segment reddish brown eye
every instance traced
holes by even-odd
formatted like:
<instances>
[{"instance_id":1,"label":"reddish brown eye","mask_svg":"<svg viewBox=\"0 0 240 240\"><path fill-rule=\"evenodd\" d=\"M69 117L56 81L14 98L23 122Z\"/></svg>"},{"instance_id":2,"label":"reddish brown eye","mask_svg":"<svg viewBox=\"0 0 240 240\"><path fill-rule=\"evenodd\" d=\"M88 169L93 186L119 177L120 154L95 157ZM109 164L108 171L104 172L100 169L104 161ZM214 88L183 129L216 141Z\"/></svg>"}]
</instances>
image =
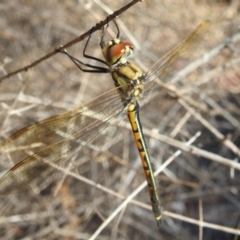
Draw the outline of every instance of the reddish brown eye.
<instances>
[{"instance_id":1,"label":"reddish brown eye","mask_svg":"<svg viewBox=\"0 0 240 240\"><path fill-rule=\"evenodd\" d=\"M130 47L128 48L133 49L133 45L132 43L127 41L123 41L118 44L116 44L112 46L107 50L106 55L106 60L110 65L115 63L122 57L125 52L126 47Z\"/></svg>"},{"instance_id":2,"label":"reddish brown eye","mask_svg":"<svg viewBox=\"0 0 240 240\"><path fill-rule=\"evenodd\" d=\"M121 44L124 44L122 45L127 46L131 49L135 48L134 47L134 46L131 42L127 41L122 41Z\"/></svg>"},{"instance_id":3,"label":"reddish brown eye","mask_svg":"<svg viewBox=\"0 0 240 240\"><path fill-rule=\"evenodd\" d=\"M106 59L109 64L113 64L121 58L124 53L125 45L124 45L120 43L121 44L117 44L112 46L107 50L106 55Z\"/></svg>"}]
</instances>

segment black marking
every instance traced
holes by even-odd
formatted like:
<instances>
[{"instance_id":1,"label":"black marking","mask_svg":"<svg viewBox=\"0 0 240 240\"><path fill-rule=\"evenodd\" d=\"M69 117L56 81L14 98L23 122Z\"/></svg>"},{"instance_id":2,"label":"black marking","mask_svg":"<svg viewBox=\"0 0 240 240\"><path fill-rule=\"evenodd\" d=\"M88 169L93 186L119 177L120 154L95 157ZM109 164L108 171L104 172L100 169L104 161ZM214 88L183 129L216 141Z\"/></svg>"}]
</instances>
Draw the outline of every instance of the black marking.
<instances>
[{"instance_id":1,"label":"black marking","mask_svg":"<svg viewBox=\"0 0 240 240\"><path fill-rule=\"evenodd\" d=\"M143 147L143 143L141 139L139 137L138 141L141 145L142 148L138 148L139 152L145 152L144 148ZM146 156L146 155L145 154L145 156ZM145 160L145 159L144 158L144 160Z\"/></svg>"},{"instance_id":2,"label":"black marking","mask_svg":"<svg viewBox=\"0 0 240 240\"><path fill-rule=\"evenodd\" d=\"M153 187L151 183L148 183L148 187L152 189L150 190L153 190Z\"/></svg>"}]
</instances>

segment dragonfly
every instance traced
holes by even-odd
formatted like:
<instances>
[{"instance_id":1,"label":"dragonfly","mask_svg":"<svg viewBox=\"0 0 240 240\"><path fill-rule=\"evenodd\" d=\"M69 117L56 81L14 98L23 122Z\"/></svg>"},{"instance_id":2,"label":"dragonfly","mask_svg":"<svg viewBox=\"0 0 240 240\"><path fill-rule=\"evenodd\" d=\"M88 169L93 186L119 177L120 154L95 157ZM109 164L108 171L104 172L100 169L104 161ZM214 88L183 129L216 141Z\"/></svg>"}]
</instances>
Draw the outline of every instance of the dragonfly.
<instances>
[{"instance_id":1,"label":"dragonfly","mask_svg":"<svg viewBox=\"0 0 240 240\"><path fill-rule=\"evenodd\" d=\"M189 36L169 52L161 58L145 73L135 64L131 60L134 49L132 42L121 40L119 27L114 20L117 31L116 37L106 43L104 40L108 25L102 29L102 33L100 44L104 60L96 58L87 54L86 50L92 34L90 34L83 51L83 56L94 60L106 66L97 66L85 63L74 57L65 50L58 49L58 51L68 56L79 69L85 72L98 73L111 73L115 88L99 96L82 106L67 112L49 118L19 130L0 144L0 152L7 158L17 160L19 162L0 178L0 195L3 195L16 192L35 182L39 182L57 170L57 166L62 166L73 159L77 156L86 153L85 149L90 148L98 141L102 141L100 134L105 131L115 121L119 122L123 116L127 114L142 164L146 179L153 213L158 225L162 218L162 213L160 200L151 162L139 115L140 101L149 91L157 78L164 82L168 79L171 73L174 62L181 57L194 46L198 43L209 24L208 20L201 22Z\"/></svg>"}]
</instances>

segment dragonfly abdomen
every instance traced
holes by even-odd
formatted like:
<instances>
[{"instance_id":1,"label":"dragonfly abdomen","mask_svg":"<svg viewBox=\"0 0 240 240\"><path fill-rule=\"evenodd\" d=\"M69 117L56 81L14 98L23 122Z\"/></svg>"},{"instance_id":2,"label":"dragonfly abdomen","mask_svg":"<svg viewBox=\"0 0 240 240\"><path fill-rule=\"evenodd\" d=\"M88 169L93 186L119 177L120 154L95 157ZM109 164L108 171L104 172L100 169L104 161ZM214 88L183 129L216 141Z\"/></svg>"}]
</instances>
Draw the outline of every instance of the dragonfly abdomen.
<instances>
[{"instance_id":1,"label":"dragonfly abdomen","mask_svg":"<svg viewBox=\"0 0 240 240\"><path fill-rule=\"evenodd\" d=\"M157 188L155 178L153 174L152 163L151 165L150 157L148 152L147 147L143 133L139 115L139 106L138 102L133 100L128 106L127 113L128 113L128 117L132 127L133 133L142 163L143 168L148 185L148 187L152 208L155 218L158 224L162 217L160 203L158 196Z\"/></svg>"}]
</instances>

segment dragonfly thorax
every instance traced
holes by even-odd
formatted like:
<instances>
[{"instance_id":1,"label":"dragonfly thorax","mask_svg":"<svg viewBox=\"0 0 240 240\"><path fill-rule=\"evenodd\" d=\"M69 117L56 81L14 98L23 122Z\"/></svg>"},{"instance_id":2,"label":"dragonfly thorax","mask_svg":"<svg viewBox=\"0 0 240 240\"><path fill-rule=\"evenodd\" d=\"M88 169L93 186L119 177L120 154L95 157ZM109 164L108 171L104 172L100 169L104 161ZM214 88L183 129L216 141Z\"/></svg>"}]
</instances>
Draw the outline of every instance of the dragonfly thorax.
<instances>
[{"instance_id":1,"label":"dragonfly thorax","mask_svg":"<svg viewBox=\"0 0 240 240\"><path fill-rule=\"evenodd\" d=\"M131 100L129 99L135 98L136 99L141 97L142 96L143 88L143 83L142 85L143 78L143 74L140 68L135 65L134 63L128 62L127 63L123 65L119 65L113 69L112 73L112 77L114 81L116 87L118 87L118 90L123 101L124 103L126 99Z\"/></svg>"}]
</instances>

